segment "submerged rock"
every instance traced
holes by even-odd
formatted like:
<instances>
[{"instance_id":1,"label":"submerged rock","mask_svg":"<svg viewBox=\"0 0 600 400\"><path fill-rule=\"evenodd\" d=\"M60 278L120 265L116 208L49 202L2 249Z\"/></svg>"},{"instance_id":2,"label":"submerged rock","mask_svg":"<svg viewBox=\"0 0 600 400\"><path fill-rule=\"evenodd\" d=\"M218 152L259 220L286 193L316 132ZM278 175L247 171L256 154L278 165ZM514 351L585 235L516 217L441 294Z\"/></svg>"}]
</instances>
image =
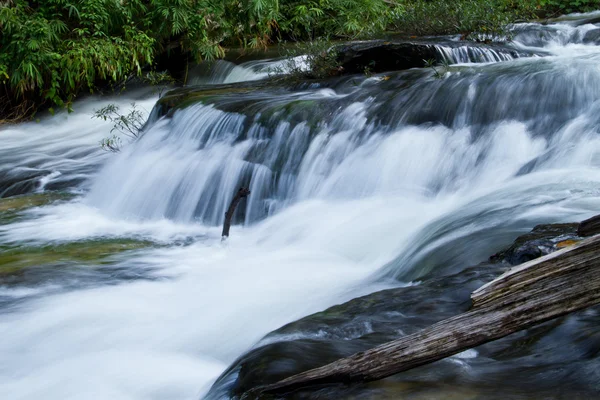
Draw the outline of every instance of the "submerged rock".
<instances>
[{"instance_id":1,"label":"submerged rock","mask_svg":"<svg viewBox=\"0 0 600 400\"><path fill-rule=\"evenodd\" d=\"M75 264L99 265L111 263L110 257L122 252L150 247L155 243L143 240L125 239L104 239L39 246L14 246L0 243L0 285L6 276L21 272L25 269L32 267L48 267Z\"/></svg>"},{"instance_id":2,"label":"submerged rock","mask_svg":"<svg viewBox=\"0 0 600 400\"><path fill-rule=\"evenodd\" d=\"M588 31L583 38L583 42L587 44L600 44L600 29L594 29L589 31Z\"/></svg>"},{"instance_id":3,"label":"submerged rock","mask_svg":"<svg viewBox=\"0 0 600 400\"><path fill-rule=\"evenodd\" d=\"M252 350L238 359L213 386L207 398L239 397L254 387L274 382L412 333L434 323L465 311L470 307L470 293L505 271L520 260L527 261L575 243L580 239L576 233L578 224L537 225L531 232L516 239L510 247L492 256L489 261L469 268L450 276L425 278L417 285L384 290L346 302L288 324L269 334ZM534 394L548 399L587 398L599 389L597 372L600 368L600 335L596 334L597 318L600 314L600 306L554 320L429 365L423 366L383 380L366 384L337 385L312 388L286 395L286 398L311 399L353 398L360 399L378 398L435 399L462 398L484 399L529 398Z\"/></svg>"}]
</instances>

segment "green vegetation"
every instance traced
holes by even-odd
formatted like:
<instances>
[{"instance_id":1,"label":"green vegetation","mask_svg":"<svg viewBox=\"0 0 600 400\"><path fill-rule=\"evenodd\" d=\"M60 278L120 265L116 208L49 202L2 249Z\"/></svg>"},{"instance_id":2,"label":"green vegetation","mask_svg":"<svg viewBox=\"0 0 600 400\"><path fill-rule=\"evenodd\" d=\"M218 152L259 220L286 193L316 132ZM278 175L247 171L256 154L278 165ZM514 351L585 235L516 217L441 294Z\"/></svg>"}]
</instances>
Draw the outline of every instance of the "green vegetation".
<instances>
[{"instance_id":1,"label":"green vegetation","mask_svg":"<svg viewBox=\"0 0 600 400\"><path fill-rule=\"evenodd\" d=\"M28 208L41 206L55 201L72 199L73 195L67 193L53 192L46 192L42 193L38 193L7 198L0 198L0 213L11 211L12 212L20 211Z\"/></svg>"},{"instance_id":2,"label":"green vegetation","mask_svg":"<svg viewBox=\"0 0 600 400\"><path fill-rule=\"evenodd\" d=\"M0 276L17 273L25 268L52 264L56 265L75 264L102 265L111 263L110 257L123 252L152 246L153 243L146 241L139 241L131 239L104 239L43 246L32 246L16 247L0 246Z\"/></svg>"},{"instance_id":3,"label":"green vegetation","mask_svg":"<svg viewBox=\"0 0 600 400\"><path fill-rule=\"evenodd\" d=\"M6 198L0 198L0 225L13 222L21 217L23 211L29 208L37 207L56 202L69 200L74 196L68 193L54 192L45 192L43 193L37 193Z\"/></svg>"},{"instance_id":4,"label":"green vegetation","mask_svg":"<svg viewBox=\"0 0 600 400\"><path fill-rule=\"evenodd\" d=\"M111 137L106 138L101 141L101 147L105 150L113 152L119 152L122 145L121 135L133 140L138 137L143 127L145 121L144 114L139 110L134 102L128 112L125 114L120 113L118 106L112 103L96 111L93 117L101 119L105 121L110 121L113 125L111 132Z\"/></svg>"},{"instance_id":5,"label":"green vegetation","mask_svg":"<svg viewBox=\"0 0 600 400\"><path fill-rule=\"evenodd\" d=\"M477 39L478 35L491 36L503 34L503 28L508 24L516 21L534 18L539 10L539 0L438 0L434 1L422 0L403 0L404 12L394 21L394 29L400 31L417 35L432 35L452 33L461 33L464 38Z\"/></svg>"},{"instance_id":6,"label":"green vegetation","mask_svg":"<svg viewBox=\"0 0 600 400\"><path fill-rule=\"evenodd\" d=\"M546 15L559 15L567 13L580 12L588 12L600 8L600 0L539 0L539 6L541 10L543 10Z\"/></svg>"},{"instance_id":7,"label":"green vegetation","mask_svg":"<svg viewBox=\"0 0 600 400\"><path fill-rule=\"evenodd\" d=\"M263 0L40 0L0 0L0 123L32 116L40 107L63 107L69 109L75 97L81 93L117 86L132 76L152 73L159 59L184 54L184 59L212 59L224 56L226 46L242 46L248 48L261 48L280 41L309 41L322 38L343 39L374 36L389 30L411 35L461 33L467 38L476 38L478 34L496 34L507 22L560 12L585 11L598 6L597 0Z\"/></svg>"}]
</instances>

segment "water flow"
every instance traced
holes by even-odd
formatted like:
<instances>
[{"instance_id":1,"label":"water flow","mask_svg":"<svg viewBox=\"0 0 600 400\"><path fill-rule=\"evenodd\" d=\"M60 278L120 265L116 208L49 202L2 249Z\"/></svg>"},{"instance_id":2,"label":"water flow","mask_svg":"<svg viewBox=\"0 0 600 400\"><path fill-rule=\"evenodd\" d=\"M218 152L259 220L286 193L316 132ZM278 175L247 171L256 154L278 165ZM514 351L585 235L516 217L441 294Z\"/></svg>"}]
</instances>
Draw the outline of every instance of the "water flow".
<instances>
[{"instance_id":1,"label":"water flow","mask_svg":"<svg viewBox=\"0 0 600 400\"><path fill-rule=\"evenodd\" d=\"M535 223L582 219L600 208L600 97L600 48L586 44L586 54L558 50L552 57L508 61L495 64L456 66L440 79L425 69L368 77L354 77L300 91L277 87L219 95L179 110L149 126L141 139L109 158L97 176L90 178L87 195L74 201L25 211L17 221L0 226L1 244L74 243L92 239L131 238L153 241L155 248L123 253L111 260L112 267L97 272L112 275L116 267L139 272L139 278L77 290L63 288L51 296L22 294L25 300L0 310L0 392L15 400L36 398L191 399L201 397L219 373L269 331L306 314L391 284L399 285L432 273L440 274L481 260ZM239 185L252 189L251 199L242 206L229 240L221 243L219 233L225 207Z\"/></svg>"},{"instance_id":2,"label":"water flow","mask_svg":"<svg viewBox=\"0 0 600 400\"><path fill-rule=\"evenodd\" d=\"M191 77L188 81L188 85L225 84L262 80L271 77L284 74L294 70L307 70L306 56L298 56L290 59L282 58L248 61L238 65L232 62L220 60L200 65L192 70Z\"/></svg>"},{"instance_id":3,"label":"water flow","mask_svg":"<svg viewBox=\"0 0 600 400\"><path fill-rule=\"evenodd\" d=\"M505 49L497 49L486 47L479 47L467 45L456 46L440 45L434 45L435 49L448 64L481 63L490 63L495 62L508 61L520 58L520 54L507 48Z\"/></svg>"},{"instance_id":4,"label":"water flow","mask_svg":"<svg viewBox=\"0 0 600 400\"><path fill-rule=\"evenodd\" d=\"M45 117L38 121L9 126L0 130L1 143L0 148L0 198L31 191L56 190L73 188L79 183L86 183L92 174L97 171L99 165L106 160L108 153L102 150L100 146L101 140L109 137L112 126L110 122L92 118L94 111L111 103L123 110L128 109L132 102L136 102L141 112L148 114L156 100L156 96L144 96L142 92L137 94L113 99L109 97L101 101L90 99L79 102L75 112L71 114L61 112L52 117Z\"/></svg>"}]
</instances>

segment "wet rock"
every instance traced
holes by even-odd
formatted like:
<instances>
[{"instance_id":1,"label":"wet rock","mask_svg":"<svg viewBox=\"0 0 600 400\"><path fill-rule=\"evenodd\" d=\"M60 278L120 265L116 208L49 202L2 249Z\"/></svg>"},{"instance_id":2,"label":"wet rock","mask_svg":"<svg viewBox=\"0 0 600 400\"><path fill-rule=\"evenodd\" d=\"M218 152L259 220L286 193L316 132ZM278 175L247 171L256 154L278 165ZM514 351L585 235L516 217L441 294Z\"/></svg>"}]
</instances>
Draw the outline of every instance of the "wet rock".
<instances>
[{"instance_id":1,"label":"wet rock","mask_svg":"<svg viewBox=\"0 0 600 400\"><path fill-rule=\"evenodd\" d=\"M33 207L37 207L61 200L69 200L73 198L74 194L59 192L45 192L43 193L39 193L27 195L16 196L8 198L0 198L0 213L11 211L17 211Z\"/></svg>"},{"instance_id":2,"label":"wet rock","mask_svg":"<svg viewBox=\"0 0 600 400\"><path fill-rule=\"evenodd\" d=\"M588 31L583 38L583 42L587 44L591 44L592 43L596 44L600 44L600 29L595 29Z\"/></svg>"},{"instance_id":3,"label":"wet rock","mask_svg":"<svg viewBox=\"0 0 600 400\"><path fill-rule=\"evenodd\" d=\"M412 333L441 320L465 311L470 307L470 293L516 264L576 243L579 239L576 232L578 224L537 225L530 233L521 236L508 248L494 255L489 262L464 269L458 273L444 277L427 276L417 285L384 290L346 302L288 324L269 334L252 350L238 359L217 381L207 398L238 397L256 386L267 384ZM534 395L550 399L584 399L598 392L597 375L589 372L600 370L600 337L597 333L597 317L600 313L600 306L557 319L443 360L402 373L378 382L315 387L285 396L294 399L325 399L344 398L367 399L446 399L451 397L480 399L529 398Z\"/></svg>"},{"instance_id":4,"label":"wet rock","mask_svg":"<svg viewBox=\"0 0 600 400\"><path fill-rule=\"evenodd\" d=\"M436 51L434 47L428 44L404 42L405 43L397 43L381 41L368 41L364 42L357 42L339 46L336 49L338 56L338 63L342 68L344 73L363 73L367 71L376 73L390 71L424 67L425 60L431 60L442 61L440 54Z\"/></svg>"},{"instance_id":5,"label":"wet rock","mask_svg":"<svg viewBox=\"0 0 600 400\"><path fill-rule=\"evenodd\" d=\"M510 247L490 257L490 262L506 262L512 265L516 265L541 257L559 249L565 247L567 241L573 244L580 240L577 230L578 224L571 223L569 224L556 224L538 225L529 233L518 237Z\"/></svg>"},{"instance_id":6,"label":"wet rock","mask_svg":"<svg viewBox=\"0 0 600 400\"><path fill-rule=\"evenodd\" d=\"M423 68L428 61L433 61L437 63L447 62L451 64L459 62L479 62L500 61L513 58L531 56L535 53L517 51L497 44L485 44L463 41L440 40L432 41L426 39L421 41L403 42L378 40L370 41L352 42L334 47L338 55L337 60L340 67L339 71L346 74L368 73L376 73L405 70L413 68ZM460 60L456 60L457 54L451 55L453 49L460 50Z\"/></svg>"},{"instance_id":7,"label":"wet rock","mask_svg":"<svg viewBox=\"0 0 600 400\"><path fill-rule=\"evenodd\" d=\"M580 223L577 229L577 234L582 237L591 236L600 233L600 215L598 215L583 221Z\"/></svg>"},{"instance_id":8,"label":"wet rock","mask_svg":"<svg viewBox=\"0 0 600 400\"><path fill-rule=\"evenodd\" d=\"M40 178L51 173L51 171L41 170L33 168L16 168L9 171L0 171L0 198L4 198L34 192L39 186L39 182Z\"/></svg>"},{"instance_id":9,"label":"wet rock","mask_svg":"<svg viewBox=\"0 0 600 400\"><path fill-rule=\"evenodd\" d=\"M171 116L174 111L185 108L193 104L210 100L217 96L221 97L228 95L238 95L251 92L252 88L251 85L237 84L223 84L219 85L195 86L176 89L168 92L157 101L153 113L157 113L153 118L159 118L163 116ZM251 84L256 85L256 83Z\"/></svg>"},{"instance_id":10,"label":"wet rock","mask_svg":"<svg viewBox=\"0 0 600 400\"><path fill-rule=\"evenodd\" d=\"M120 253L152 246L153 242L129 239L109 239L105 240L97 240L74 242L66 244L62 244L39 246L24 246L0 245L0 285L5 276L26 268L53 265L79 264L96 265L107 263L110 257Z\"/></svg>"},{"instance_id":11,"label":"wet rock","mask_svg":"<svg viewBox=\"0 0 600 400\"><path fill-rule=\"evenodd\" d=\"M417 331L443 319L467 310L470 306L470 293L483 284L505 270L502 266L486 264L471 268L450 277L432 279L419 285L384 290L349 301L291 323L269 334L251 351L236 361L218 380L211 391L213 397L217 398L216 392L237 396L258 385L273 383L285 377L311 369ZM341 398L372 390L361 387L347 388L336 387L332 393L330 387L318 393L300 393L297 398ZM454 365L450 362L434 373L437 377L453 373Z\"/></svg>"}]
</instances>

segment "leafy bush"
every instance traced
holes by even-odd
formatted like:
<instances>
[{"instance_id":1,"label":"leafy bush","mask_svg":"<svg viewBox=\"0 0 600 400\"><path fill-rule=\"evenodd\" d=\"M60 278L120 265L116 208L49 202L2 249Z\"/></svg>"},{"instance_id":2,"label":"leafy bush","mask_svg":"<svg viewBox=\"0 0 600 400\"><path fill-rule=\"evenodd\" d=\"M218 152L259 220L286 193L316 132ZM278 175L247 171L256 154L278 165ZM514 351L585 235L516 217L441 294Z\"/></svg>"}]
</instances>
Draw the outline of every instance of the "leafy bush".
<instances>
[{"instance_id":1,"label":"leafy bush","mask_svg":"<svg viewBox=\"0 0 600 400\"><path fill-rule=\"evenodd\" d=\"M129 110L125 115L121 113L118 106L112 103L94 112L93 118L96 118L111 122L113 126L110 132L112 136L106 138L101 141L101 147L105 150L113 152L119 152L123 144L121 136L124 136L130 140L136 139L140 134L144 125L145 121L144 113L139 110L134 102Z\"/></svg>"},{"instance_id":2,"label":"leafy bush","mask_svg":"<svg viewBox=\"0 0 600 400\"><path fill-rule=\"evenodd\" d=\"M383 30L389 21L391 6L384 0L315 0L310 2L267 0L54 0L35 1L19 0L1 0L0 5L0 86L0 118L17 119L29 114L43 104L69 108L76 94L123 81L133 74L140 74L144 66L151 65L158 54L167 54L176 49L190 54L198 60L219 58L224 55L223 44L241 44L248 47L262 47L280 38L306 39L311 37L328 35L349 37Z\"/></svg>"},{"instance_id":3,"label":"leafy bush","mask_svg":"<svg viewBox=\"0 0 600 400\"><path fill-rule=\"evenodd\" d=\"M504 38L504 26L517 20L534 18L537 4L535 0L403 0L401 3L405 12L399 15L394 24L395 29L409 34L424 35L453 34L461 33L464 38L478 39L482 36L489 38Z\"/></svg>"},{"instance_id":4,"label":"leafy bush","mask_svg":"<svg viewBox=\"0 0 600 400\"><path fill-rule=\"evenodd\" d=\"M600 0L539 0L539 5L541 10L543 10L546 15L551 14L560 14L578 12L587 12L596 9L600 8Z\"/></svg>"},{"instance_id":5,"label":"leafy bush","mask_svg":"<svg viewBox=\"0 0 600 400\"><path fill-rule=\"evenodd\" d=\"M82 90L93 90L97 82L117 82L133 72L140 72L143 65L152 61L154 40L136 27L131 15L119 1L108 0L86 1L49 0L37 3L20 0L11 0L0 5L0 29L4 33L0 38L0 71L5 71L4 90L7 103L35 104L46 103L69 107L75 95ZM14 114L10 117L20 117Z\"/></svg>"},{"instance_id":6,"label":"leafy bush","mask_svg":"<svg viewBox=\"0 0 600 400\"><path fill-rule=\"evenodd\" d=\"M393 30L416 35L431 35L460 33L466 38L475 39L496 37L500 39L504 38L504 29L506 25L516 21L575 12L585 12L600 8L600 0L399 0L398 6L405 12L396 13L396 17L392 25Z\"/></svg>"},{"instance_id":7,"label":"leafy bush","mask_svg":"<svg viewBox=\"0 0 600 400\"><path fill-rule=\"evenodd\" d=\"M85 91L90 92L125 81L133 75L140 75L143 68L151 68L158 55L171 54L175 50L199 60L219 58L225 54L224 46L264 47L271 43L285 40L300 41L333 38L354 38L376 35L388 30L412 34L432 34L461 33L467 37L500 34L505 24L535 15L587 10L598 6L599 0L288 0L59 0L0 0L0 120L15 120L32 115L39 106L56 106L69 108L76 95Z\"/></svg>"},{"instance_id":8,"label":"leafy bush","mask_svg":"<svg viewBox=\"0 0 600 400\"><path fill-rule=\"evenodd\" d=\"M384 31L399 10L397 5L393 1L373 0L313 0L309 1L287 1L281 5L281 17L280 30L291 40L310 40L333 37L344 38L354 38Z\"/></svg>"}]
</instances>

